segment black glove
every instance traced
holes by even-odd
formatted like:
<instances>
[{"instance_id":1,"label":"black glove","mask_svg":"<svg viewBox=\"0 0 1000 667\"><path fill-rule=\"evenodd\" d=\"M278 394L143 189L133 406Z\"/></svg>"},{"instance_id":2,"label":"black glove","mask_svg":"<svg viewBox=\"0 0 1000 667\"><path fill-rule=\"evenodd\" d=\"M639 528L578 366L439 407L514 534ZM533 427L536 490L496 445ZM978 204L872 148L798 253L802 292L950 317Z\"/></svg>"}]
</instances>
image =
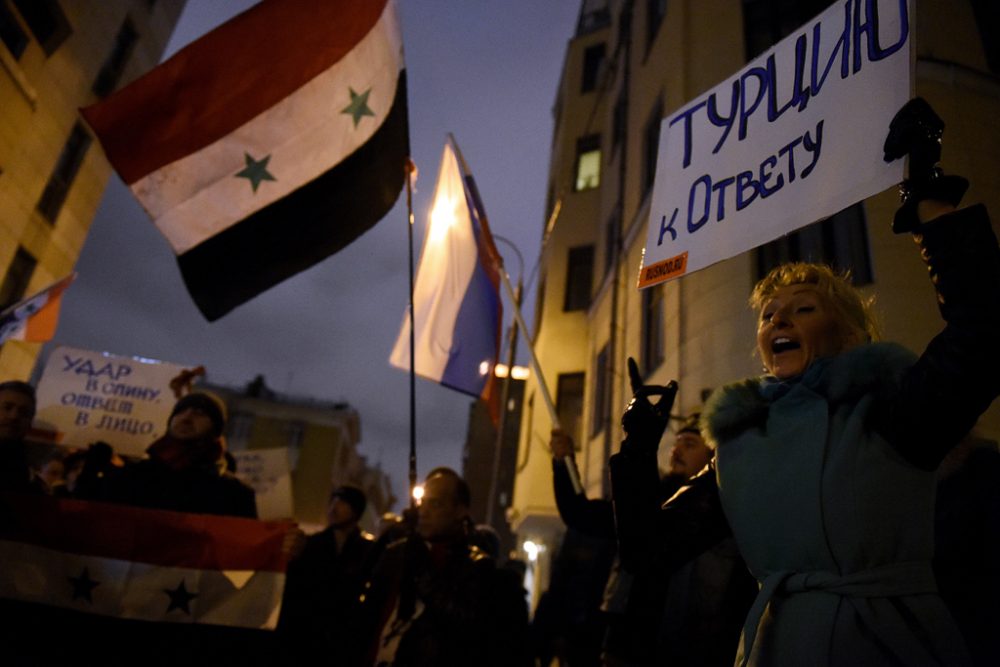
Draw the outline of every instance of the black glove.
<instances>
[{"instance_id":1,"label":"black glove","mask_svg":"<svg viewBox=\"0 0 1000 667\"><path fill-rule=\"evenodd\" d=\"M919 220L916 213L917 204L924 200L939 200L957 206L968 187L968 181L960 176L945 175L937 165L941 155L941 141L945 124L924 99L917 97L906 103L893 118L884 145L884 160L888 162L909 155L908 177L900 186L902 205L895 215L892 228L895 233L913 232L919 228Z\"/></svg>"},{"instance_id":2,"label":"black glove","mask_svg":"<svg viewBox=\"0 0 1000 667\"><path fill-rule=\"evenodd\" d=\"M636 455L651 454L655 456L659 443L668 421L678 388L676 381L670 381L666 386L644 385L635 360L629 356L628 369L633 395L622 417L622 425L626 435L621 451L629 456ZM660 396L659 401L654 404L648 400L654 396Z\"/></svg>"}]
</instances>

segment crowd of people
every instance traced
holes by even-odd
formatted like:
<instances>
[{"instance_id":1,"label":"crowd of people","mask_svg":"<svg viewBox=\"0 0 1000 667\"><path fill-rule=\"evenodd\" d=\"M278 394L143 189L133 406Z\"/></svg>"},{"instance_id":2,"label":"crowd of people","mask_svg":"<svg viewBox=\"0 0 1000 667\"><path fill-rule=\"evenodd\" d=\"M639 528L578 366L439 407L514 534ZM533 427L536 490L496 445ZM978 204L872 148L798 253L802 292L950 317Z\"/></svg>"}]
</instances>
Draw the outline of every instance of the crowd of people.
<instances>
[{"instance_id":1,"label":"crowd of people","mask_svg":"<svg viewBox=\"0 0 1000 667\"><path fill-rule=\"evenodd\" d=\"M340 485L329 494L326 529L309 537L290 527L283 547L288 566L277 630L248 636L219 628L180 628L173 635L139 623L116 637L100 637L77 615L47 616L9 600L0 600L4 664L105 664L326 664L386 667L573 665L1000 665L1000 452L974 435L973 425L1000 392L1000 249L983 206L958 207L968 183L937 168L943 125L926 103L914 99L895 117L886 144L886 160L910 156L909 175L894 230L913 234L928 268L946 326L919 357L898 345L877 342L878 330L865 297L843 276L820 264L778 266L756 285L749 302L759 316L756 341L765 374L716 390L700 413L679 419L671 414L678 385L648 385L629 359L633 398L624 412L622 449L608 460L612 497L591 500L575 482L574 441L558 429L550 437L555 503L567 530L530 626L522 568L499 553L497 535L474 524L470 511L472 490L456 471L440 467L427 474L421 503L373 537L359 528L368 500L358 487ZM224 445L226 406L209 392L182 394L171 410L165 435L148 445L144 459L125 461L104 443L31 463L26 438L36 409L33 386L21 381L0 382L0 491L250 519L257 518L254 490L239 480ZM667 473L660 474L658 452L671 418L676 420ZM38 645L53 634L63 639L62 649Z\"/></svg>"}]
</instances>

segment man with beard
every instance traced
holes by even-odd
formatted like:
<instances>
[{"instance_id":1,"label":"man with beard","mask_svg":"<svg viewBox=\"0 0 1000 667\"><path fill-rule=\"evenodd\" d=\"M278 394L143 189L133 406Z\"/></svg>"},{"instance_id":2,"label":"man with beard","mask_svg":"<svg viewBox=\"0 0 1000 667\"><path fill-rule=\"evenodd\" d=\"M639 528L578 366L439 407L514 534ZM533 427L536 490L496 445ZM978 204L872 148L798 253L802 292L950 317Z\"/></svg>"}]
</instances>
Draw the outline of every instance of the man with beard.
<instances>
[{"instance_id":1,"label":"man with beard","mask_svg":"<svg viewBox=\"0 0 1000 667\"><path fill-rule=\"evenodd\" d=\"M221 401L208 393L193 392L178 400L169 417L167 433L147 448L148 458L128 466L108 480L102 499L134 506L183 512L257 518L254 490L225 470L222 436L225 425L225 408Z\"/></svg>"}]
</instances>

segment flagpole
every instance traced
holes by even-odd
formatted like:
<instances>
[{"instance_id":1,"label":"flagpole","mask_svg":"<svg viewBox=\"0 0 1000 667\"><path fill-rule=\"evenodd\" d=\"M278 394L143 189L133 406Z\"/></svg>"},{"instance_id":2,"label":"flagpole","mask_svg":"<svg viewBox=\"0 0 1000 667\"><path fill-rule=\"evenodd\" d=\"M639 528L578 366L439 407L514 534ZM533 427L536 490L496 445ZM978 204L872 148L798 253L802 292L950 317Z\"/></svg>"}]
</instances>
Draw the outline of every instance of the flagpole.
<instances>
[{"instance_id":1,"label":"flagpole","mask_svg":"<svg viewBox=\"0 0 1000 667\"><path fill-rule=\"evenodd\" d=\"M488 500L486 511L486 523L492 526L495 514L501 457L507 424L507 406L515 361L518 336L518 328L515 321L510 327L507 357L507 373L502 386L499 418L496 427L497 431L494 446L494 454ZM516 253L520 266L517 284L515 292L516 298L514 304L515 308L520 306L523 292L522 283L524 266L522 254L513 243L499 235L493 235L494 240L504 242Z\"/></svg>"},{"instance_id":2,"label":"flagpole","mask_svg":"<svg viewBox=\"0 0 1000 667\"><path fill-rule=\"evenodd\" d=\"M409 357L410 364L409 383L410 417L409 476L409 502L411 510L416 510L416 499L413 493L417 483L416 438L415 367L414 286L414 263L413 238L414 218L412 202L412 178L415 168L414 163L408 159L405 167L406 175L406 195L408 219L409 281Z\"/></svg>"},{"instance_id":3,"label":"flagpole","mask_svg":"<svg viewBox=\"0 0 1000 667\"><path fill-rule=\"evenodd\" d=\"M553 429L561 429L561 424L544 376L541 371L530 335L521 313L517 298L511 284L505 268L502 256L498 255L498 272L509 300L513 307L513 312L517 325L524 333L532 371L537 379L539 390L550 417ZM571 457L567 457L567 468L574 490L578 494L583 494L583 488L575 464L575 460ZM449 132L447 136L464 173L471 173L453 135Z\"/></svg>"}]
</instances>

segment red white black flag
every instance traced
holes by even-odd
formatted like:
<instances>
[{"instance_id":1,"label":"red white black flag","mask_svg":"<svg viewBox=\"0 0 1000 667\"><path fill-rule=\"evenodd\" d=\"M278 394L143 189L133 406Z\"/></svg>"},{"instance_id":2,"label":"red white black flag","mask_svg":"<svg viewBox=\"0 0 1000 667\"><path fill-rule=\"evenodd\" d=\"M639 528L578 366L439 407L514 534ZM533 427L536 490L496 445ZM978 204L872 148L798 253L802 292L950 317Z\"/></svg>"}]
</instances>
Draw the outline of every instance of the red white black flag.
<instances>
[{"instance_id":1,"label":"red white black flag","mask_svg":"<svg viewBox=\"0 0 1000 667\"><path fill-rule=\"evenodd\" d=\"M189 293L208 320L214 320L269 288L340 250L381 219L395 203L405 178L404 168L409 152L405 75L400 30L393 0L266 0L195 42L114 95L82 111L114 167L173 246Z\"/></svg>"}]
</instances>

